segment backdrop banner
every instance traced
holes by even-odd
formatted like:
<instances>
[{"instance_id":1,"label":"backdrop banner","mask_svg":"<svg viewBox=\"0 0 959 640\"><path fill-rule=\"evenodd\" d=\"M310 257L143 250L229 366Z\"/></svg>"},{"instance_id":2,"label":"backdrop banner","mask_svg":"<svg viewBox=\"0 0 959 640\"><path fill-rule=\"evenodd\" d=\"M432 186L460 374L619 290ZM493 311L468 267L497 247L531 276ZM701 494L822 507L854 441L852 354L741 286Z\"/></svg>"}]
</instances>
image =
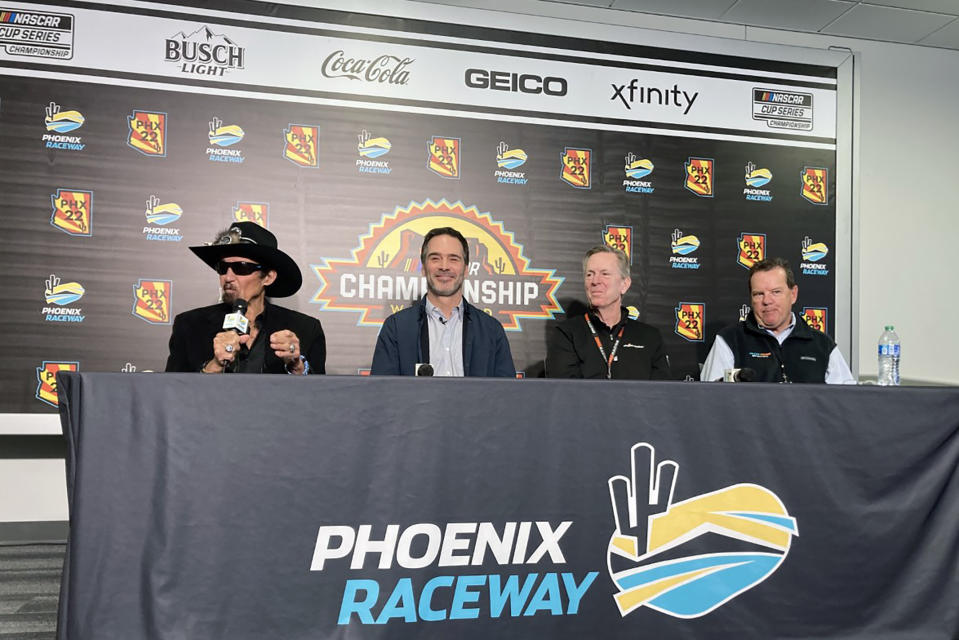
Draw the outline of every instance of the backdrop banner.
<instances>
[{"instance_id":1,"label":"backdrop banner","mask_svg":"<svg viewBox=\"0 0 959 640\"><path fill-rule=\"evenodd\" d=\"M60 411L68 444L68 487L71 531L60 605L59 640L114 638L732 638L955 638L959 632L959 389L891 388L530 380L168 375L59 373Z\"/></svg>"}]
</instances>

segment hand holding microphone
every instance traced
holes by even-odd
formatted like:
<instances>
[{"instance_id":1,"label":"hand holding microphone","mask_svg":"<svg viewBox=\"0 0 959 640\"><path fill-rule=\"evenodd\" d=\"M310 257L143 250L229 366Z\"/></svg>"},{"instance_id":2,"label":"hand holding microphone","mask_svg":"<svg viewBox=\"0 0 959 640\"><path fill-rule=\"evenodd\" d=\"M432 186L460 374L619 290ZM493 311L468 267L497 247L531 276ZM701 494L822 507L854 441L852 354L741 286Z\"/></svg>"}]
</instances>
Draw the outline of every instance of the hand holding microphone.
<instances>
[{"instance_id":1,"label":"hand holding microphone","mask_svg":"<svg viewBox=\"0 0 959 640\"><path fill-rule=\"evenodd\" d=\"M244 316L248 306L247 300L242 299L236 299L233 304L232 311L225 315L221 331L214 336L213 343L214 357L203 366L203 373L216 373L231 372L235 369L236 356L250 342L249 327L249 320Z\"/></svg>"}]
</instances>

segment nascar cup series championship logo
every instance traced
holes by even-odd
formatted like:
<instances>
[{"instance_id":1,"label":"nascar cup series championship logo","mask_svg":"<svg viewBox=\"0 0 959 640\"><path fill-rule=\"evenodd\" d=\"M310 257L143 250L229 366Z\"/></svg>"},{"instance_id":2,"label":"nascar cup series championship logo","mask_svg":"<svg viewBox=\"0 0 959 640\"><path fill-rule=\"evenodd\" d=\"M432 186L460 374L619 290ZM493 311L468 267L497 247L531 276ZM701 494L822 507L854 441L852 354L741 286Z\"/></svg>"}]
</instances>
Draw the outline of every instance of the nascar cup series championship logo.
<instances>
[{"instance_id":1,"label":"nascar cup series championship logo","mask_svg":"<svg viewBox=\"0 0 959 640\"><path fill-rule=\"evenodd\" d=\"M607 556L609 574L617 590L613 597L619 612L624 616L644 606L677 618L695 618L705 615L761 583L780 567L789 552L793 536L798 536L797 520L789 515L780 498L768 489L754 484L736 484L677 502L672 501L680 465L670 459L656 463L654 447L646 443L638 443L631 448L631 476L613 476L608 482L615 525L608 547Z\"/></svg>"},{"instance_id":2,"label":"nascar cup series championship logo","mask_svg":"<svg viewBox=\"0 0 959 640\"><path fill-rule=\"evenodd\" d=\"M474 206L468 207L459 202L450 203L444 199L437 202L430 200L396 208L370 227L348 259L322 258L322 264L310 265L321 284L311 301L320 305L322 310L359 313L358 326L380 326L386 317L425 295L426 282L420 261L420 250L424 236L431 228L451 226L460 231L469 243L469 261L463 288L466 299L499 320L507 331L521 331L520 320L527 318L550 319L563 310L556 300L556 292L565 279L554 275L555 269L533 269L513 235L487 213L482 213Z\"/></svg>"}]
</instances>

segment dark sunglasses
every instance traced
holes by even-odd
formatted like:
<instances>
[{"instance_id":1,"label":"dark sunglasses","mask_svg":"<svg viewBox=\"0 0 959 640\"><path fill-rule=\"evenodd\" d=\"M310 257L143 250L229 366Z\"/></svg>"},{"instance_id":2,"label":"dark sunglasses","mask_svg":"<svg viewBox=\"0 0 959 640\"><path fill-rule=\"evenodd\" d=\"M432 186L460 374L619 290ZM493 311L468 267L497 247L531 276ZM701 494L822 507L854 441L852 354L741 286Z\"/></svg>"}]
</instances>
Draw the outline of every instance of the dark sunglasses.
<instances>
[{"instance_id":1,"label":"dark sunglasses","mask_svg":"<svg viewBox=\"0 0 959 640\"><path fill-rule=\"evenodd\" d=\"M228 262L220 260L216 265L215 269L219 275L226 275L228 269L232 269L234 274L238 276L246 276L263 269L262 265L256 263L244 261Z\"/></svg>"}]
</instances>

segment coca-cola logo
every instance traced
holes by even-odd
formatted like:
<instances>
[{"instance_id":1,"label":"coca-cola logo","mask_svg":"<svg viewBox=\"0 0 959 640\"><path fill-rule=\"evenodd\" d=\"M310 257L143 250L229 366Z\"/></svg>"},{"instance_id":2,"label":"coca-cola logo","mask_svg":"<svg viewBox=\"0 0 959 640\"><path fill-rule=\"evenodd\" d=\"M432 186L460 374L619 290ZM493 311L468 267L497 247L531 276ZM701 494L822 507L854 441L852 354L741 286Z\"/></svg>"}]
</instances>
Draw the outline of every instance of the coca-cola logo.
<instances>
[{"instance_id":1,"label":"coca-cola logo","mask_svg":"<svg viewBox=\"0 0 959 640\"><path fill-rule=\"evenodd\" d=\"M333 52L324 60L321 71L324 76L330 78L348 78L353 80L400 85L407 85L410 75L407 69L415 60L411 58L401 58L393 55L385 54L371 59L347 57L343 50L338 50Z\"/></svg>"}]
</instances>

